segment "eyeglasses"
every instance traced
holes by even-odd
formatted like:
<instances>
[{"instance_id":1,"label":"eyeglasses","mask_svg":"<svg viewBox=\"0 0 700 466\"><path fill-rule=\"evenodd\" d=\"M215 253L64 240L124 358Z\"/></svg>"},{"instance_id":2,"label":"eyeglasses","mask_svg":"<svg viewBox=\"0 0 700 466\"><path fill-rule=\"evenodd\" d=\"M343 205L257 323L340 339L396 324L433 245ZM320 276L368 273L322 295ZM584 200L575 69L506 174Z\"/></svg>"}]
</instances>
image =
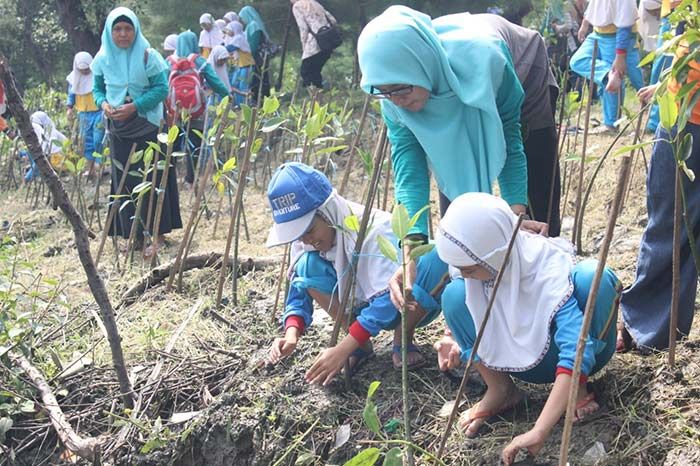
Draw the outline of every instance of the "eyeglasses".
<instances>
[{"instance_id":1,"label":"eyeglasses","mask_svg":"<svg viewBox=\"0 0 700 466\"><path fill-rule=\"evenodd\" d=\"M390 91L385 92L373 86L370 87L370 94L377 98L389 98L397 96L404 96L409 94L413 91L414 85L406 85L401 87L396 88Z\"/></svg>"}]
</instances>

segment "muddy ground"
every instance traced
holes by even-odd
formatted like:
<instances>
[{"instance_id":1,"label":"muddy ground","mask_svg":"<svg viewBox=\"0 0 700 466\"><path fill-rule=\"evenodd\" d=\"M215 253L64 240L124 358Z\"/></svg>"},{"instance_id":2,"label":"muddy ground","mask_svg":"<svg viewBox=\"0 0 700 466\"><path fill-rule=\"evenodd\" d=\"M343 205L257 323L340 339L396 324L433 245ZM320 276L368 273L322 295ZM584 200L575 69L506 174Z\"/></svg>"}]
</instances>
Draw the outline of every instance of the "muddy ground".
<instances>
[{"instance_id":1,"label":"muddy ground","mask_svg":"<svg viewBox=\"0 0 700 466\"><path fill-rule=\"evenodd\" d=\"M115 436L129 421L116 400L118 395L106 344L94 316L96 309L77 259L72 233L61 214L43 205L33 211L25 200L25 190L0 193L1 216L12 253L3 255L0 269L19 268L26 284L39 275L55 280L61 306L48 306L45 325L54 327L61 321L61 331L34 349L33 361L47 373L56 373L56 357L65 363L85 354L92 360L84 372L52 383L73 426L84 436L106 435L104 464L167 465L246 465L343 464L361 449L374 445L386 451L393 445L367 430L362 417L368 385L375 380L382 382L374 398L386 439L401 439L401 378L391 363L391 334L385 333L373 341L377 355L356 374L348 388L341 377L326 389L306 385L302 376L329 338L331 321L321 317L303 337L294 356L274 368L259 365L271 340L279 333L279 324L272 315L277 287L278 267L255 271L239 279L239 304L233 305L229 284L226 288L227 305L217 313L211 308L219 270L208 268L185 272L182 292L166 292L162 283L148 290L134 303L117 308L118 322L135 388L139 392L157 360L164 364L159 382L145 415L124 444L114 445ZM699 365L700 341L695 333L678 347L677 369L668 371L664 353L643 356L637 353L616 355L606 369L592 380L603 409L574 428L570 464L631 465L700 465L700 369ZM455 396L460 374L445 375L437 369L432 344L442 332L441 320L417 332L417 342L430 364L410 374L412 427L415 444L434 453L447 420L438 411ZM527 404L500 418L492 419L477 439L469 440L455 430L448 443L444 463L456 465L496 465L501 449L514 436L531 428L547 397L548 387L518 383L528 396ZM39 409L20 415L4 444L18 453L13 459L6 449L0 463L23 465L72 463ZM639 158L623 214L618 221L609 263L627 286L633 278L638 244L646 219L643 161ZM603 235L620 159L610 158L595 184L585 221L584 256L595 255ZM270 219L261 189L250 186L245 201L250 240L241 240L241 256L257 258L281 255L282 250L269 252L263 245ZM148 270L139 259L131 271L116 271L112 246L108 244L99 268L116 306L123 292ZM213 238L214 218L203 218L192 249L193 253L222 252L229 218L225 215ZM523 457L520 465L557 465L561 422L535 460ZM165 344L193 306L199 306L171 353L164 353ZM613 138L605 136L590 136L588 155L600 157ZM476 403L485 388L477 375L470 376L466 404ZM570 235L575 196L571 190L567 197L563 235ZM163 264L175 255L181 232L175 232L161 258ZM353 174L351 198L358 198L365 179L358 170ZM189 215L191 192L181 192L183 220ZM188 418L186 422L172 422L174 413ZM418 464L429 464L429 457L418 454ZM10 381L10 372L3 368L3 379ZM605 450L593 455L596 446Z\"/></svg>"}]
</instances>

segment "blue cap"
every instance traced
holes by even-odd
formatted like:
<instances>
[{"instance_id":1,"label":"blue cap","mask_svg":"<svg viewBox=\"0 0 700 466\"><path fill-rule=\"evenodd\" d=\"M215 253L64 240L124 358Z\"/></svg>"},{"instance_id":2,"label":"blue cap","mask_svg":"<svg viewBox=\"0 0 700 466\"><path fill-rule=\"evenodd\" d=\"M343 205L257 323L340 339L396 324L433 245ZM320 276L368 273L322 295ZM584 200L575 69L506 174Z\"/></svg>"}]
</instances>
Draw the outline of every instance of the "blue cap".
<instances>
[{"instance_id":1,"label":"blue cap","mask_svg":"<svg viewBox=\"0 0 700 466\"><path fill-rule=\"evenodd\" d=\"M274 224L270 231L267 241L266 246L270 247L295 241L303 235L309 227L318 208L322 206L331 195L333 188L329 181L323 173L307 165L297 162L289 162L279 167L273 175L269 185L267 193L273 216Z\"/></svg>"}]
</instances>

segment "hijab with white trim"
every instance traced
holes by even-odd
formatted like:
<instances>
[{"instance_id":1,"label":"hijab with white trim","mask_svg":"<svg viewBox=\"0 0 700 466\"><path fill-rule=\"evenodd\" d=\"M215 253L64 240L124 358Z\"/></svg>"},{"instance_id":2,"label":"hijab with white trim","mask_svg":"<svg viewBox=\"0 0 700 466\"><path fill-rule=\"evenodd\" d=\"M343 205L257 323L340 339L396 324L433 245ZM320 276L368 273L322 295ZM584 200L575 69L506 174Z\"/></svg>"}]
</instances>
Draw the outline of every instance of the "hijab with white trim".
<instances>
[{"instance_id":1,"label":"hijab with white trim","mask_svg":"<svg viewBox=\"0 0 700 466\"><path fill-rule=\"evenodd\" d=\"M509 261L506 266L477 354L488 368L501 371L522 372L536 366L546 354L550 344L550 324L555 314L572 295L573 287L570 276L574 264L573 247L563 238L549 238L521 230L517 234ZM451 266L452 277L460 276L456 267L465 267L477 264L487 269L493 278L488 281L465 279L465 301L477 330L482 324L497 274L503 263L511 236L518 219L503 199L484 193L469 193L456 197L441 220L436 240L436 246L439 257Z\"/></svg>"},{"instance_id":2,"label":"hijab with white trim","mask_svg":"<svg viewBox=\"0 0 700 466\"><path fill-rule=\"evenodd\" d=\"M388 290L388 284L398 265L384 256L379 249L377 237L383 236L393 244L398 243L391 229L391 216L388 212L372 209L367 234L365 238L358 263L355 285L355 305L368 302L376 296ZM320 253L321 257L333 263L338 279L338 297L342 297L344 287L347 281L357 237L357 233L348 229L345 225L345 219L351 215L355 215L360 223L364 210L364 206L345 199L334 189L323 205L317 210L317 214L332 226L336 226L336 238L334 246L328 251ZM309 251L316 251L313 247L298 240L292 243L290 263L294 266L303 253Z\"/></svg>"},{"instance_id":3,"label":"hijab with white trim","mask_svg":"<svg viewBox=\"0 0 700 466\"><path fill-rule=\"evenodd\" d=\"M227 49L222 45L216 45L212 50L207 60L228 90L230 90L231 86L229 81L228 70L226 60L223 65L219 65L216 63L220 60L229 58L229 53Z\"/></svg>"},{"instance_id":4,"label":"hijab with white trim","mask_svg":"<svg viewBox=\"0 0 700 466\"><path fill-rule=\"evenodd\" d=\"M626 27L630 27L634 25L638 16L637 5L635 0L590 0L584 16L594 27L601 27L613 24L619 28Z\"/></svg>"},{"instance_id":5,"label":"hijab with white trim","mask_svg":"<svg viewBox=\"0 0 700 466\"><path fill-rule=\"evenodd\" d=\"M72 71L66 78L67 82L71 85L71 92L77 95L85 95L92 92L93 82L93 75L91 70L88 74L83 74L81 70L89 69L93 59L92 55L84 50L76 54L74 58Z\"/></svg>"}]
</instances>

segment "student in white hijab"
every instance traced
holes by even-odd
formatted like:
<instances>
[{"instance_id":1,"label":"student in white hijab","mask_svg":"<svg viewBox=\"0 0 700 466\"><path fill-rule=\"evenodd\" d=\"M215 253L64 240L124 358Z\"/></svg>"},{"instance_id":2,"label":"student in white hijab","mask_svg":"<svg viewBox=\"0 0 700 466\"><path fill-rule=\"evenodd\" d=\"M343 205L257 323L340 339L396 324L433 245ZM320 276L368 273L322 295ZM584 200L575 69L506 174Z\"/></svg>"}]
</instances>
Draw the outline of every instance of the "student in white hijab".
<instances>
[{"instance_id":1,"label":"student in white hijab","mask_svg":"<svg viewBox=\"0 0 700 466\"><path fill-rule=\"evenodd\" d=\"M213 49L207 61L214 69L217 75L229 91L231 87L229 80L228 69L229 51L222 45L216 45Z\"/></svg>"},{"instance_id":2,"label":"student in white hijab","mask_svg":"<svg viewBox=\"0 0 700 466\"><path fill-rule=\"evenodd\" d=\"M347 227L347 219L354 214L360 222L364 211L364 207L340 197L321 172L301 163L293 162L282 165L274 174L267 190L274 221L267 242L268 247L291 243L291 267L290 288L282 321L285 327L285 337L275 339L270 349L269 362L276 363L295 350L298 339L313 320L313 300L332 316L336 316L340 298L343 294L353 258L357 233ZM322 351L306 374L306 382L327 385L340 370L347 359L353 372L374 353L369 339L383 330L395 329L392 356L394 367L401 368L401 351L400 314L391 301L387 284L398 265L383 255L379 248L378 238L382 236L395 245L396 239L391 230L391 214L374 209L371 213L370 227L358 258L353 297L355 320L349 327L349 334L335 346ZM412 341L415 328L430 323L440 313L440 295L447 276L447 267L433 251L419 258L417 284L413 291L414 300L408 307L407 363L411 369L421 366L425 361Z\"/></svg>"},{"instance_id":3,"label":"student in white hijab","mask_svg":"<svg viewBox=\"0 0 700 466\"><path fill-rule=\"evenodd\" d=\"M237 13L236 13L232 11L228 11L223 17L227 24L233 21L239 21L239 17L238 17Z\"/></svg>"},{"instance_id":4,"label":"student in white hijab","mask_svg":"<svg viewBox=\"0 0 700 466\"><path fill-rule=\"evenodd\" d=\"M74 112L78 112L80 138L84 156L88 162L88 168L87 175L91 178L94 174L95 164L100 164L105 132L104 127L102 110L97 107L92 93L93 83L93 74L90 67L93 61L92 55L83 51L75 54L72 72L66 78L68 84L67 103L67 117L72 118Z\"/></svg>"},{"instance_id":5,"label":"student in white hijab","mask_svg":"<svg viewBox=\"0 0 700 466\"><path fill-rule=\"evenodd\" d=\"M64 160L61 144L68 139L64 134L57 130L53 121L44 111L38 111L31 114L30 121L34 131L38 139L44 154L49 160L52 166L56 170L60 170Z\"/></svg>"},{"instance_id":6,"label":"student in white hijab","mask_svg":"<svg viewBox=\"0 0 700 466\"><path fill-rule=\"evenodd\" d=\"M217 40L218 38L218 30L215 25L214 17L209 13L205 13L200 16L199 22L202 29L199 36L199 46L201 50L201 54L204 58L208 58L209 55L214 46L218 44Z\"/></svg>"},{"instance_id":7,"label":"student in white hijab","mask_svg":"<svg viewBox=\"0 0 700 466\"><path fill-rule=\"evenodd\" d=\"M503 451L502 458L506 465L512 463L519 450L526 449L535 456L566 409L577 343L587 299L597 262L589 260L576 264L571 245L565 239L545 237L520 229L504 273L475 359L476 369L489 387L483 399L461 415L460 424L472 438L487 419L514 407L523 400L523 394L516 388L511 377L534 383L554 383L548 399L532 430L515 438ZM443 310L449 331L436 346L441 370L454 367L468 359L494 288L495 277L503 264L509 241L518 219L504 200L486 193L468 193L455 198L440 223L435 245L440 258L449 265L453 280L446 288L442 297ZM576 415L579 419L599 409L594 396L587 390L586 381L609 361L615 351L615 324L621 284L613 272L605 268L584 353Z\"/></svg>"},{"instance_id":8,"label":"student in white hijab","mask_svg":"<svg viewBox=\"0 0 700 466\"><path fill-rule=\"evenodd\" d=\"M172 54L176 51L177 45L177 40L178 34L169 34L165 39L163 44L163 48L165 52L164 57Z\"/></svg>"}]
</instances>

